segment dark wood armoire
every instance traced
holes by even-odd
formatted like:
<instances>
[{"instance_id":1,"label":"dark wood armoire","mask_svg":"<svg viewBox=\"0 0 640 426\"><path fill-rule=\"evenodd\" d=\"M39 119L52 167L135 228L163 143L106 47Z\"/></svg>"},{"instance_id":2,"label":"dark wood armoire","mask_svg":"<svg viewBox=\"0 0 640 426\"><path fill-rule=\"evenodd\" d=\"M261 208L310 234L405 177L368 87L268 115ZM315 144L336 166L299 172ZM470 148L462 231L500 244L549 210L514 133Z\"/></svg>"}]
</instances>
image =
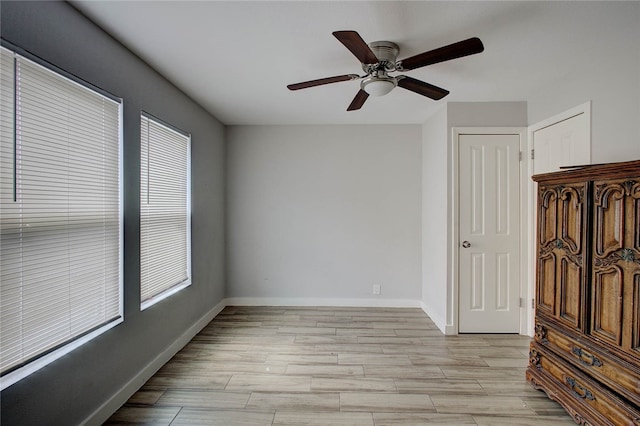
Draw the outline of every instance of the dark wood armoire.
<instances>
[{"instance_id":1,"label":"dark wood armoire","mask_svg":"<svg viewBox=\"0 0 640 426\"><path fill-rule=\"evenodd\" d=\"M640 425L640 161L578 167L574 169L538 175L532 178L538 183L535 335L531 343L526 380L562 405L577 423L587 425Z\"/></svg>"}]
</instances>

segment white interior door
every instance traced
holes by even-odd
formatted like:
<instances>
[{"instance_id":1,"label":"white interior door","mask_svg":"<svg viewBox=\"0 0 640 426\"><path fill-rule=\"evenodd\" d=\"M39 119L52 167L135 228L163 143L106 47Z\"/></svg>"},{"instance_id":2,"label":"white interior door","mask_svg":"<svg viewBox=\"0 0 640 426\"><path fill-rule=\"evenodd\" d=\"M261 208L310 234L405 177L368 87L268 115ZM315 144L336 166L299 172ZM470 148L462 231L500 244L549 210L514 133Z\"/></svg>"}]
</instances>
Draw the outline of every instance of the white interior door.
<instances>
[{"instance_id":1,"label":"white interior door","mask_svg":"<svg viewBox=\"0 0 640 426\"><path fill-rule=\"evenodd\" d=\"M459 167L459 295L458 302L459 332L516 333L520 332L520 214L519 210L520 196L519 168L520 134L458 134Z\"/></svg>"},{"instance_id":2,"label":"white interior door","mask_svg":"<svg viewBox=\"0 0 640 426\"><path fill-rule=\"evenodd\" d=\"M572 166L590 164L590 115L588 110L580 109L568 111L562 115L532 126L531 133L531 138L533 153L533 174L538 174L560 170L560 166Z\"/></svg>"}]
</instances>

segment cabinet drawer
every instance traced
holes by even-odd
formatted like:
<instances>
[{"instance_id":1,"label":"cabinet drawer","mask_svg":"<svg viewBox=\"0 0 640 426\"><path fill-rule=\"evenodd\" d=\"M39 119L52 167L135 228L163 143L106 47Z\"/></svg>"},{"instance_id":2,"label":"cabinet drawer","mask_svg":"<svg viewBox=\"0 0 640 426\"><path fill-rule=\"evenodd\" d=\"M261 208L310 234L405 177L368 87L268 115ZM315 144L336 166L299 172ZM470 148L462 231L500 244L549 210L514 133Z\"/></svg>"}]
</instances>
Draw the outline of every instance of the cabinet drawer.
<instances>
[{"instance_id":1,"label":"cabinet drawer","mask_svg":"<svg viewBox=\"0 0 640 426\"><path fill-rule=\"evenodd\" d=\"M586 340L575 337L570 331L559 332L555 327L542 321L537 321L535 341L548 348L581 370L587 375L594 378L640 407L640 370L638 366L632 365L597 347Z\"/></svg>"},{"instance_id":2,"label":"cabinet drawer","mask_svg":"<svg viewBox=\"0 0 640 426\"><path fill-rule=\"evenodd\" d=\"M585 375L578 369L567 363L547 349L535 343L531 344L530 363L527 373L527 378L535 386L544 390L550 396L562 405L574 418L584 424L603 425L615 425L636 426L640 425L640 412L637 405L623 401L607 389Z\"/></svg>"}]
</instances>

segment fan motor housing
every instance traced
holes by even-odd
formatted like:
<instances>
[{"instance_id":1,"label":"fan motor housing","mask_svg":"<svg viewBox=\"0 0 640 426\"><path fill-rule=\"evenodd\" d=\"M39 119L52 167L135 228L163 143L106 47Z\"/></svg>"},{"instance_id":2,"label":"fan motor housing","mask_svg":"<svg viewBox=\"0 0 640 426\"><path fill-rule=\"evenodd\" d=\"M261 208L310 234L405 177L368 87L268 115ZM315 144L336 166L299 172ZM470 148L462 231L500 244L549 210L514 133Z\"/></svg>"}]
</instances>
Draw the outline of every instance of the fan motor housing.
<instances>
[{"instance_id":1,"label":"fan motor housing","mask_svg":"<svg viewBox=\"0 0 640 426\"><path fill-rule=\"evenodd\" d=\"M387 70L390 71L395 69L395 64L399 51L399 46L393 42L387 41L376 41L370 43L369 46L372 51L378 59L380 64Z\"/></svg>"}]
</instances>

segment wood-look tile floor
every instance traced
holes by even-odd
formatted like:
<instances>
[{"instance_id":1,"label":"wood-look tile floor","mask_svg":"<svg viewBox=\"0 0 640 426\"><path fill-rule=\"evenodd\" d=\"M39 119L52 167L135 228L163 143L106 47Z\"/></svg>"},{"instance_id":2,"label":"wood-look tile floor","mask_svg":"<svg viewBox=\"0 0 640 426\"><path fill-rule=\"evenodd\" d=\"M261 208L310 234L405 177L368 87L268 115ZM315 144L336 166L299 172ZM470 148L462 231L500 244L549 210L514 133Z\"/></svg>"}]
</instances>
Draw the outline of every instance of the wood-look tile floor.
<instances>
[{"instance_id":1,"label":"wood-look tile floor","mask_svg":"<svg viewBox=\"0 0 640 426\"><path fill-rule=\"evenodd\" d=\"M357 308L227 307L114 414L106 424L140 423L164 425L345 425L575 425L573 421L558 404L548 399L544 393L532 389L524 379L528 357L529 338L515 335L477 335L443 336L430 319L419 309Z\"/></svg>"}]
</instances>

